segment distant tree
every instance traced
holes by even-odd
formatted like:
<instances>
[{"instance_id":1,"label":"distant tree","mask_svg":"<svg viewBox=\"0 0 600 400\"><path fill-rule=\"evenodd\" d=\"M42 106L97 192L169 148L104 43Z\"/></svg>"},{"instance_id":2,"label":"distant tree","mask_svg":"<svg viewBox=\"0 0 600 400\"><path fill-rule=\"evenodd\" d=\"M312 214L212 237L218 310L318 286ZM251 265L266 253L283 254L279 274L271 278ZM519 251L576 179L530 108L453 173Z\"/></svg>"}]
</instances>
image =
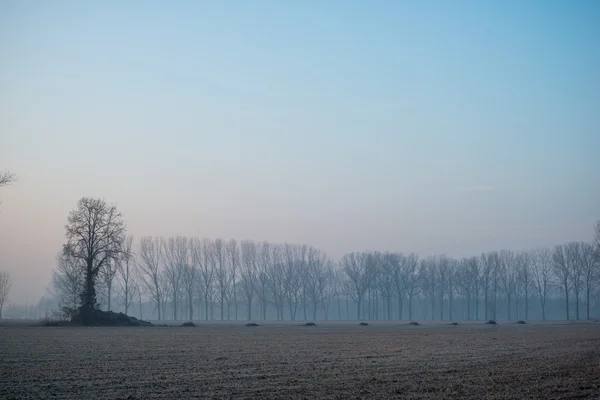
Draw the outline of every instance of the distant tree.
<instances>
[{"instance_id":1,"label":"distant tree","mask_svg":"<svg viewBox=\"0 0 600 400\"><path fill-rule=\"evenodd\" d=\"M502 250L499 255L501 265L500 274L500 286L506 295L507 303L507 319L511 320L511 300L515 294L518 281L518 272L516 256L512 251L506 250Z\"/></svg>"},{"instance_id":2,"label":"distant tree","mask_svg":"<svg viewBox=\"0 0 600 400\"><path fill-rule=\"evenodd\" d=\"M176 237L172 237L167 240L162 242L163 246L164 271L168 282L171 295L173 311L173 320L178 320L178 301L181 291L182 278L185 270L189 262L189 252L188 240L186 237L178 236Z\"/></svg>"},{"instance_id":3,"label":"distant tree","mask_svg":"<svg viewBox=\"0 0 600 400\"><path fill-rule=\"evenodd\" d=\"M259 245L258 254L260 260L257 264L257 277L256 288L258 300L260 304L261 317L262 321L267 319L267 310L269 299L269 278L270 280L269 272L273 262L273 245L272 245L266 241Z\"/></svg>"},{"instance_id":4,"label":"distant tree","mask_svg":"<svg viewBox=\"0 0 600 400\"><path fill-rule=\"evenodd\" d=\"M9 171L3 171L5 172L0 172L0 187L2 187L10 184L16 181L17 179L16 175L13 173Z\"/></svg>"},{"instance_id":5,"label":"distant tree","mask_svg":"<svg viewBox=\"0 0 600 400\"><path fill-rule=\"evenodd\" d=\"M208 239L203 240L202 253L202 261L200 265L200 272L202 287L202 291L204 296L205 316L206 321L210 318L209 311L212 315L213 287L215 276L215 268L216 260L214 246L214 242Z\"/></svg>"},{"instance_id":6,"label":"distant tree","mask_svg":"<svg viewBox=\"0 0 600 400\"><path fill-rule=\"evenodd\" d=\"M81 304L79 312L79 316L84 324L93 324L93 311L97 308L96 297L96 279L108 262L117 260L122 255L122 245L125 238L126 227L121 214L114 205L110 205L100 199L83 198L78 202L78 207L70 212L67 225L65 226L67 243L63 247L64 254L77 260L81 261L81 265L85 270L85 284L81 297Z\"/></svg>"},{"instance_id":7,"label":"distant tree","mask_svg":"<svg viewBox=\"0 0 600 400\"><path fill-rule=\"evenodd\" d=\"M238 320L238 288L237 286L240 262L239 248L236 241L232 239L228 242L227 247L227 254L229 259L229 263L231 270L231 297L233 297L234 307L235 320Z\"/></svg>"},{"instance_id":8,"label":"distant tree","mask_svg":"<svg viewBox=\"0 0 600 400\"><path fill-rule=\"evenodd\" d=\"M111 311L112 303L111 305L113 283L116 276L118 272L118 268L117 264L118 260L108 260L105 265L101 272L101 276L106 290L107 310Z\"/></svg>"},{"instance_id":9,"label":"distant tree","mask_svg":"<svg viewBox=\"0 0 600 400\"><path fill-rule=\"evenodd\" d=\"M0 172L0 187L6 186L16 181L17 179L16 175L13 173L9 171L3 171L5 172ZM1 200L0 203L1 205Z\"/></svg>"},{"instance_id":10,"label":"distant tree","mask_svg":"<svg viewBox=\"0 0 600 400\"><path fill-rule=\"evenodd\" d=\"M136 293L137 277L137 272L135 266L135 254L133 250L133 236L128 236L123 243L123 251L121 259L118 261L117 266L118 278L121 288L121 295L125 313L127 314L134 301Z\"/></svg>"},{"instance_id":11,"label":"distant tree","mask_svg":"<svg viewBox=\"0 0 600 400\"><path fill-rule=\"evenodd\" d=\"M593 243L594 251L594 255L599 266L600 264L600 221L597 221L596 225L595 226L595 234Z\"/></svg>"},{"instance_id":12,"label":"distant tree","mask_svg":"<svg viewBox=\"0 0 600 400\"><path fill-rule=\"evenodd\" d=\"M156 305L159 320L161 320L164 300L164 294L161 282L162 271L161 267L162 263L162 252L163 248L160 239L147 236L141 238L138 266L142 283L145 290L149 295L151 299ZM141 290L138 296L141 297Z\"/></svg>"},{"instance_id":13,"label":"distant tree","mask_svg":"<svg viewBox=\"0 0 600 400\"><path fill-rule=\"evenodd\" d=\"M404 258L404 266L402 269L402 276L401 274L402 283L408 299L408 319L412 321L413 309L413 298L420 292L421 271L418 266L419 264L419 258L415 253L411 253Z\"/></svg>"},{"instance_id":14,"label":"distant tree","mask_svg":"<svg viewBox=\"0 0 600 400\"><path fill-rule=\"evenodd\" d=\"M343 256L341 260L342 267L349 281L348 287L351 298L357 305L357 320L361 320L361 310L364 296L369 287L370 281L369 259L370 255L367 253L350 253Z\"/></svg>"},{"instance_id":15,"label":"distant tree","mask_svg":"<svg viewBox=\"0 0 600 400\"><path fill-rule=\"evenodd\" d=\"M430 303L431 311L431 320L435 319L434 310L435 312L435 298L437 291L438 284L437 283L438 278L437 259L436 257L429 257L421 261L421 287L423 292L428 298Z\"/></svg>"},{"instance_id":16,"label":"distant tree","mask_svg":"<svg viewBox=\"0 0 600 400\"><path fill-rule=\"evenodd\" d=\"M257 277L257 268L258 256L257 243L246 240L241 242L241 267L240 280L241 286L247 305L247 319L252 321L252 306L256 291Z\"/></svg>"},{"instance_id":17,"label":"distant tree","mask_svg":"<svg viewBox=\"0 0 600 400\"><path fill-rule=\"evenodd\" d=\"M81 265L77 265L80 261L61 252L57 257L57 268L52 270L52 281L53 291L58 298L58 304L64 316L69 318L73 317L80 303L80 297L84 287L85 281L85 270Z\"/></svg>"},{"instance_id":18,"label":"distant tree","mask_svg":"<svg viewBox=\"0 0 600 400\"><path fill-rule=\"evenodd\" d=\"M541 248L531 251L529 258L532 266L532 276L535 289L539 297L542 315L542 319L546 320L546 301L548 293L552 285L553 256L549 249Z\"/></svg>"},{"instance_id":19,"label":"distant tree","mask_svg":"<svg viewBox=\"0 0 600 400\"><path fill-rule=\"evenodd\" d=\"M228 300L229 286L231 281L230 276L230 271L227 254L226 242L219 238L214 241L213 246L215 265L215 276L216 290L218 297L220 308L220 319L225 320L225 305Z\"/></svg>"},{"instance_id":20,"label":"distant tree","mask_svg":"<svg viewBox=\"0 0 600 400\"><path fill-rule=\"evenodd\" d=\"M187 300L189 321L193 320L194 312L194 296L198 274L198 269L201 262L201 246L198 240L194 238L191 238L188 243L189 249L189 255L190 261L183 271L183 287Z\"/></svg>"},{"instance_id":21,"label":"distant tree","mask_svg":"<svg viewBox=\"0 0 600 400\"><path fill-rule=\"evenodd\" d=\"M2 310L5 302L8 296L10 290L12 286L12 279L10 273L7 271L0 271L0 319L2 319Z\"/></svg>"},{"instance_id":22,"label":"distant tree","mask_svg":"<svg viewBox=\"0 0 600 400\"><path fill-rule=\"evenodd\" d=\"M531 255L531 253L527 252L520 252L517 256L517 261L519 272L519 279L520 287L523 292L525 303L525 320L527 320L529 315L529 302L530 290L532 286Z\"/></svg>"},{"instance_id":23,"label":"distant tree","mask_svg":"<svg viewBox=\"0 0 600 400\"><path fill-rule=\"evenodd\" d=\"M581 263L583 289L585 294L586 304L586 319L590 320L590 305L592 296L597 289L600 278L600 263L597 262L594 257L594 247L592 244L582 243L580 258L579 262Z\"/></svg>"},{"instance_id":24,"label":"distant tree","mask_svg":"<svg viewBox=\"0 0 600 400\"><path fill-rule=\"evenodd\" d=\"M566 319L570 320L569 305L569 296L572 288L570 258L569 252L566 245L559 245L555 247L553 254L553 271L559 283L561 289L565 297L565 305Z\"/></svg>"}]
</instances>

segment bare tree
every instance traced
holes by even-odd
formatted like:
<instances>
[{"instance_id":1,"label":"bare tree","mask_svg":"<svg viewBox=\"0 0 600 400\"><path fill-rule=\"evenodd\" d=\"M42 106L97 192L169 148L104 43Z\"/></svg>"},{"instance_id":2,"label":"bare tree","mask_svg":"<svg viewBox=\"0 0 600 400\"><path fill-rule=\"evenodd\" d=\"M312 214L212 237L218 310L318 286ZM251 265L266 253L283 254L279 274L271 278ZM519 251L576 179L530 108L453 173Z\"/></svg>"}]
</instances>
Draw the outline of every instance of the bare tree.
<instances>
[{"instance_id":1,"label":"bare tree","mask_svg":"<svg viewBox=\"0 0 600 400\"><path fill-rule=\"evenodd\" d=\"M421 261L421 277L422 275L421 285L423 293L425 293L429 299L430 304L431 308L431 319L434 320L435 300L436 290L438 286L437 282L438 278L437 261L435 257L429 257L426 259Z\"/></svg>"},{"instance_id":2,"label":"bare tree","mask_svg":"<svg viewBox=\"0 0 600 400\"><path fill-rule=\"evenodd\" d=\"M219 297L220 309L220 319L224 321L225 303L228 300L227 296L229 291L230 275L226 244L222 239L216 239L213 244L215 267L216 289Z\"/></svg>"},{"instance_id":3,"label":"bare tree","mask_svg":"<svg viewBox=\"0 0 600 400\"><path fill-rule=\"evenodd\" d=\"M164 300L163 288L161 284L161 277L162 247L160 238L142 237L141 239L139 259L138 264L141 274L142 281L146 290L156 305L158 316L158 320L161 320L162 313L162 308ZM137 295L141 296L141 292Z\"/></svg>"},{"instance_id":4,"label":"bare tree","mask_svg":"<svg viewBox=\"0 0 600 400\"><path fill-rule=\"evenodd\" d=\"M2 310L5 302L8 296L10 290L12 286L12 279L10 273L7 271L0 271L0 319L2 319Z\"/></svg>"},{"instance_id":5,"label":"bare tree","mask_svg":"<svg viewBox=\"0 0 600 400\"><path fill-rule=\"evenodd\" d=\"M392 320L392 299L394 296L398 275L396 269L397 266L393 259L393 255L390 253L380 254L380 273L378 277L377 285L380 289L383 298L385 318L388 320Z\"/></svg>"},{"instance_id":6,"label":"bare tree","mask_svg":"<svg viewBox=\"0 0 600 400\"><path fill-rule=\"evenodd\" d=\"M500 285L506 296L507 302L507 319L511 320L511 301L515 293L518 280L518 272L516 258L513 252L506 250L502 250L499 255L501 265L500 274Z\"/></svg>"},{"instance_id":7,"label":"bare tree","mask_svg":"<svg viewBox=\"0 0 600 400\"><path fill-rule=\"evenodd\" d=\"M291 320L295 320L296 318L297 307L301 297L301 270L303 267L300 251L301 251L297 246L290 244L285 244L283 248L283 286L286 300L289 310Z\"/></svg>"},{"instance_id":8,"label":"bare tree","mask_svg":"<svg viewBox=\"0 0 600 400\"><path fill-rule=\"evenodd\" d=\"M79 304L81 294L84 288L85 276L85 270L81 265L77 265L78 260L68 256L62 252L57 255L57 269L52 271L52 284L54 291L58 298L58 304L65 316L72 319Z\"/></svg>"},{"instance_id":9,"label":"bare tree","mask_svg":"<svg viewBox=\"0 0 600 400\"><path fill-rule=\"evenodd\" d=\"M361 320L361 311L363 299L370 283L370 272L368 266L368 260L369 254L365 253L350 253L343 256L341 260L341 265L349 280L349 289L351 289L349 293L353 300L357 305L357 320Z\"/></svg>"},{"instance_id":10,"label":"bare tree","mask_svg":"<svg viewBox=\"0 0 600 400\"><path fill-rule=\"evenodd\" d=\"M231 288L231 294L233 298L234 308L235 320L238 320L238 287L237 289L238 274L240 263L240 259L239 248L236 240L230 240L227 246L227 252L229 260L231 271L231 279L232 283Z\"/></svg>"},{"instance_id":11,"label":"bare tree","mask_svg":"<svg viewBox=\"0 0 600 400\"><path fill-rule=\"evenodd\" d=\"M123 253L121 258L117 264L118 278L121 288L121 295L125 312L127 314L134 301L136 292L135 288L137 283L136 281L135 258L135 254L133 251L133 237L128 235L123 244Z\"/></svg>"},{"instance_id":12,"label":"bare tree","mask_svg":"<svg viewBox=\"0 0 600 400\"><path fill-rule=\"evenodd\" d=\"M181 281L188 262L188 241L186 237L179 236L170 238L166 241L163 242L163 250L165 270L164 270L169 283L169 289L171 293L173 312L173 320L177 320L178 316L178 301L181 290Z\"/></svg>"},{"instance_id":13,"label":"bare tree","mask_svg":"<svg viewBox=\"0 0 600 400\"><path fill-rule=\"evenodd\" d=\"M491 297L491 303L492 319L496 319L496 312L498 285L501 272L501 264L498 252L490 252L481 254L481 258L483 265L483 281L484 291L485 313L485 319L488 320L488 311L490 307L490 295Z\"/></svg>"},{"instance_id":14,"label":"bare tree","mask_svg":"<svg viewBox=\"0 0 600 400\"><path fill-rule=\"evenodd\" d=\"M190 321L194 319L194 294L198 279L199 269L202 263L202 245L199 239L195 238L191 238L189 241L189 250L190 262L184 270L183 275L184 279L183 284L185 292L187 298L188 314Z\"/></svg>"},{"instance_id":15,"label":"bare tree","mask_svg":"<svg viewBox=\"0 0 600 400\"><path fill-rule=\"evenodd\" d=\"M252 321L252 308L253 300L255 295L257 279L257 260L258 256L257 251L257 246L255 242L246 240L241 242L241 251L242 255L241 270L241 286L244 294L248 309L247 314L247 319Z\"/></svg>"},{"instance_id":16,"label":"bare tree","mask_svg":"<svg viewBox=\"0 0 600 400\"><path fill-rule=\"evenodd\" d=\"M273 246L267 242L264 242L260 245L259 252L260 261L257 265L257 276L256 289L259 302L260 302L261 317L262 321L267 319L267 308L269 297L269 271L273 262L272 258L273 254L272 249Z\"/></svg>"},{"instance_id":17,"label":"bare tree","mask_svg":"<svg viewBox=\"0 0 600 400\"><path fill-rule=\"evenodd\" d=\"M108 205L105 201L100 199L83 198L78 202L78 207L70 212L67 225L65 226L67 243L64 247L64 253L69 256L82 261L85 268L85 285L82 295L80 313L81 321L85 324L92 324L94 316L93 312L96 307L96 278L107 263L118 259L122 253L122 245L125 238L126 227L121 214L114 205Z\"/></svg>"},{"instance_id":18,"label":"bare tree","mask_svg":"<svg viewBox=\"0 0 600 400\"><path fill-rule=\"evenodd\" d=\"M319 304L322 305L324 313L327 314L326 303L327 289L330 283L332 277L330 267L330 263L326 254L313 247L309 247L308 251L306 273L306 293L313 307L312 312L313 321L317 319L317 309Z\"/></svg>"},{"instance_id":19,"label":"bare tree","mask_svg":"<svg viewBox=\"0 0 600 400\"><path fill-rule=\"evenodd\" d=\"M106 288L107 310L110 311L111 307L112 294L113 282L118 272L117 264L118 260L109 260L105 265L101 272L101 276L103 280L104 286Z\"/></svg>"},{"instance_id":20,"label":"bare tree","mask_svg":"<svg viewBox=\"0 0 600 400\"><path fill-rule=\"evenodd\" d=\"M532 274L534 285L539 297L542 314L542 319L546 320L546 302L547 296L552 284L552 270L553 266L552 261L552 254L549 249L539 248L531 252L530 260L532 265Z\"/></svg>"},{"instance_id":21,"label":"bare tree","mask_svg":"<svg viewBox=\"0 0 600 400\"><path fill-rule=\"evenodd\" d=\"M592 244L582 243L581 248L580 259L582 274L582 282L586 300L586 319L590 320L590 310L591 296L596 290L598 281L600 278L600 263L597 263L594 257L594 247Z\"/></svg>"},{"instance_id":22,"label":"bare tree","mask_svg":"<svg viewBox=\"0 0 600 400\"><path fill-rule=\"evenodd\" d=\"M517 261L519 272L518 274L520 286L524 293L525 305L525 320L528 320L529 312L529 292L532 286L531 255L531 253L527 252L520 252L517 256Z\"/></svg>"},{"instance_id":23,"label":"bare tree","mask_svg":"<svg viewBox=\"0 0 600 400\"><path fill-rule=\"evenodd\" d=\"M408 316L409 320L412 320L413 310L413 299L420 291L421 270L419 268L419 257L414 253L410 253L405 259L404 266L401 277L408 300Z\"/></svg>"},{"instance_id":24,"label":"bare tree","mask_svg":"<svg viewBox=\"0 0 600 400\"><path fill-rule=\"evenodd\" d=\"M215 256L214 245L212 241L206 238L203 242L203 254L202 262L200 265L200 271L202 286L202 290L204 297L205 315L205 319L209 320L209 310L212 316L213 284L215 277Z\"/></svg>"},{"instance_id":25,"label":"bare tree","mask_svg":"<svg viewBox=\"0 0 600 400\"><path fill-rule=\"evenodd\" d=\"M593 243L595 256L597 262L600 266L600 221L597 221L597 222L595 226L595 234Z\"/></svg>"},{"instance_id":26,"label":"bare tree","mask_svg":"<svg viewBox=\"0 0 600 400\"><path fill-rule=\"evenodd\" d=\"M284 320L285 291L284 288L284 270L285 268L283 258L283 246L279 245L272 246L272 264L268 272L269 279L268 280L270 292L272 296L272 301L276 309L277 316L277 320Z\"/></svg>"},{"instance_id":27,"label":"bare tree","mask_svg":"<svg viewBox=\"0 0 600 400\"><path fill-rule=\"evenodd\" d=\"M16 175L13 173L9 171L3 171L5 172L0 172L0 187L6 186L16 181L17 179ZM1 200L0 203L1 205Z\"/></svg>"},{"instance_id":28,"label":"bare tree","mask_svg":"<svg viewBox=\"0 0 600 400\"><path fill-rule=\"evenodd\" d=\"M570 242L565 245L567 259L567 263L571 280L573 295L575 298L575 313L576 320L580 320L580 299L584 285L584 265L583 261L584 255L583 256L585 243L581 242Z\"/></svg>"},{"instance_id":29,"label":"bare tree","mask_svg":"<svg viewBox=\"0 0 600 400\"><path fill-rule=\"evenodd\" d=\"M558 280L561 289L565 297L566 315L566 319L570 320L569 305L569 297L572 286L571 279L571 270L570 266L569 253L565 245L559 245L555 247L553 255L553 267L554 273Z\"/></svg>"}]
</instances>

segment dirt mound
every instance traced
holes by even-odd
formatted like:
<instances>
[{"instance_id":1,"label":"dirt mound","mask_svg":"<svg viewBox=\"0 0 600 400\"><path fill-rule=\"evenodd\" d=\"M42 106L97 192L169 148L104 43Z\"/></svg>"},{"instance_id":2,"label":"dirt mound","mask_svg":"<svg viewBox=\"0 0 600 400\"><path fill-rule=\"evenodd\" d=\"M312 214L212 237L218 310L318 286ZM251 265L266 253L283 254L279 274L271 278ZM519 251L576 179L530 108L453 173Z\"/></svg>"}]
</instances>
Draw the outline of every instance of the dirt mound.
<instances>
[{"instance_id":1,"label":"dirt mound","mask_svg":"<svg viewBox=\"0 0 600 400\"><path fill-rule=\"evenodd\" d=\"M188 322L186 322L181 325L183 327L196 327L196 324L190 321Z\"/></svg>"},{"instance_id":2,"label":"dirt mound","mask_svg":"<svg viewBox=\"0 0 600 400\"><path fill-rule=\"evenodd\" d=\"M488 320L488 321L484 323L486 324L495 325L497 324L495 320Z\"/></svg>"},{"instance_id":3,"label":"dirt mound","mask_svg":"<svg viewBox=\"0 0 600 400\"><path fill-rule=\"evenodd\" d=\"M369 324L365 322L361 322L360 321L359 326L368 326Z\"/></svg>"},{"instance_id":4,"label":"dirt mound","mask_svg":"<svg viewBox=\"0 0 600 400\"><path fill-rule=\"evenodd\" d=\"M305 326L316 326L316 323L312 322L308 322L303 325Z\"/></svg>"},{"instance_id":5,"label":"dirt mound","mask_svg":"<svg viewBox=\"0 0 600 400\"><path fill-rule=\"evenodd\" d=\"M407 324L410 324L408 325L418 326L421 324L417 323L419 322L413 321Z\"/></svg>"},{"instance_id":6,"label":"dirt mound","mask_svg":"<svg viewBox=\"0 0 600 400\"><path fill-rule=\"evenodd\" d=\"M248 323L245 325L248 327L258 327L259 325L259 324L252 322Z\"/></svg>"},{"instance_id":7,"label":"dirt mound","mask_svg":"<svg viewBox=\"0 0 600 400\"><path fill-rule=\"evenodd\" d=\"M453 322L448 325L451 325L455 326L459 325L457 322Z\"/></svg>"},{"instance_id":8,"label":"dirt mound","mask_svg":"<svg viewBox=\"0 0 600 400\"><path fill-rule=\"evenodd\" d=\"M526 324L526 322L522 320L520 320L515 323L517 324Z\"/></svg>"},{"instance_id":9,"label":"dirt mound","mask_svg":"<svg viewBox=\"0 0 600 400\"><path fill-rule=\"evenodd\" d=\"M136 319L138 318L128 316L123 313L116 313L111 311L93 310L90 320L94 322L89 325L96 326L153 326L150 322ZM81 323L78 316L77 316L71 321L75 324Z\"/></svg>"}]
</instances>

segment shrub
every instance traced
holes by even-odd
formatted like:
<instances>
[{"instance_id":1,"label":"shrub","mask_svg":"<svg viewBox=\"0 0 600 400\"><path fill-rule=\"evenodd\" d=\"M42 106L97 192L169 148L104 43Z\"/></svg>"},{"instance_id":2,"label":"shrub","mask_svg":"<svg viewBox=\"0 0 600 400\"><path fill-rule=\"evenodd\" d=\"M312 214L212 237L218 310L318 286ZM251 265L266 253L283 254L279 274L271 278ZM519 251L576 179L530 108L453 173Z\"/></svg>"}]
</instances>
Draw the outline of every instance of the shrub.
<instances>
[{"instance_id":1,"label":"shrub","mask_svg":"<svg viewBox=\"0 0 600 400\"><path fill-rule=\"evenodd\" d=\"M305 326L316 326L316 323L312 322L308 322L303 325Z\"/></svg>"},{"instance_id":2,"label":"shrub","mask_svg":"<svg viewBox=\"0 0 600 400\"><path fill-rule=\"evenodd\" d=\"M485 324L495 325L497 324L495 320L488 320Z\"/></svg>"},{"instance_id":3,"label":"shrub","mask_svg":"<svg viewBox=\"0 0 600 400\"><path fill-rule=\"evenodd\" d=\"M186 322L181 325L183 327L196 327L196 324L192 323L194 322L188 321L190 322Z\"/></svg>"},{"instance_id":4,"label":"shrub","mask_svg":"<svg viewBox=\"0 0 600 400\"><path fill-rule=\"evenodd\" d=\"M417 323L419 322L413 321L409 323L409 325L418 326L421 324Z\"/></svg>"},{"instance_id":5,"label":"shrub","mask_svg":"<svg viewBox=\"0 0 600 400\"><path fill-rule=\"evenodd\" d=\"M453 326L460 325L456 322L453 322L451 323L449 324L451 325L455 325Z\"/></svg>"},{"instance_id":6,"label":"shrub","mask_svg":"<svg viewBox=\"0 0 600 400\"><path fill-rule=\"evenodd\" d=\"M515 323L519 324L526 324L526 322L522 320L520 320Z\"/></svg>"},{"instance_id":7,"label":"shrub","mask_svg":"<svg viewBox=\"0 0 600 400\"><path fill-rule=\"evenodd\" d=\"M359 326L368 326L369 324L365 322L361 322L360 321Z\"/></svg>"},{"instance_id":8,"label":"shrub","mask_svg":"<svg viewBox=\"0 0 600 400\"><path fill-rule=\"evenodd\" d=\"M246 326L249 327L257 327L260 325L254 322L249 322L251 323L247 323Z\"/></svg>"}]
</instances>

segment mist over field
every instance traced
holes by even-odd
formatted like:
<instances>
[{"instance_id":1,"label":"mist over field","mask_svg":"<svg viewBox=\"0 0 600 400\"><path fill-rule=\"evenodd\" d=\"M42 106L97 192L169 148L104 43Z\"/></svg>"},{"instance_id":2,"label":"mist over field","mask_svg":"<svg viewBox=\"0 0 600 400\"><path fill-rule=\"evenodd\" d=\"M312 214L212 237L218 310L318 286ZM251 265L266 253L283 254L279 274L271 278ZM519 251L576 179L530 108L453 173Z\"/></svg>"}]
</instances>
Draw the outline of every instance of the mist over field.
<instances>
[{"instance_id":1,"label":"mist over field","mask_svg":"<svg viewBox=\"0 0 600 400\"><path fill-rule=\"evenodd\" d=\"M424 398L593 398L600 395L600 136L600 2L589 0L575 2L379 1L232 1L24 2L5 0L0 3L0 386L8 398Z\"/></svg>"}]
</instances>

